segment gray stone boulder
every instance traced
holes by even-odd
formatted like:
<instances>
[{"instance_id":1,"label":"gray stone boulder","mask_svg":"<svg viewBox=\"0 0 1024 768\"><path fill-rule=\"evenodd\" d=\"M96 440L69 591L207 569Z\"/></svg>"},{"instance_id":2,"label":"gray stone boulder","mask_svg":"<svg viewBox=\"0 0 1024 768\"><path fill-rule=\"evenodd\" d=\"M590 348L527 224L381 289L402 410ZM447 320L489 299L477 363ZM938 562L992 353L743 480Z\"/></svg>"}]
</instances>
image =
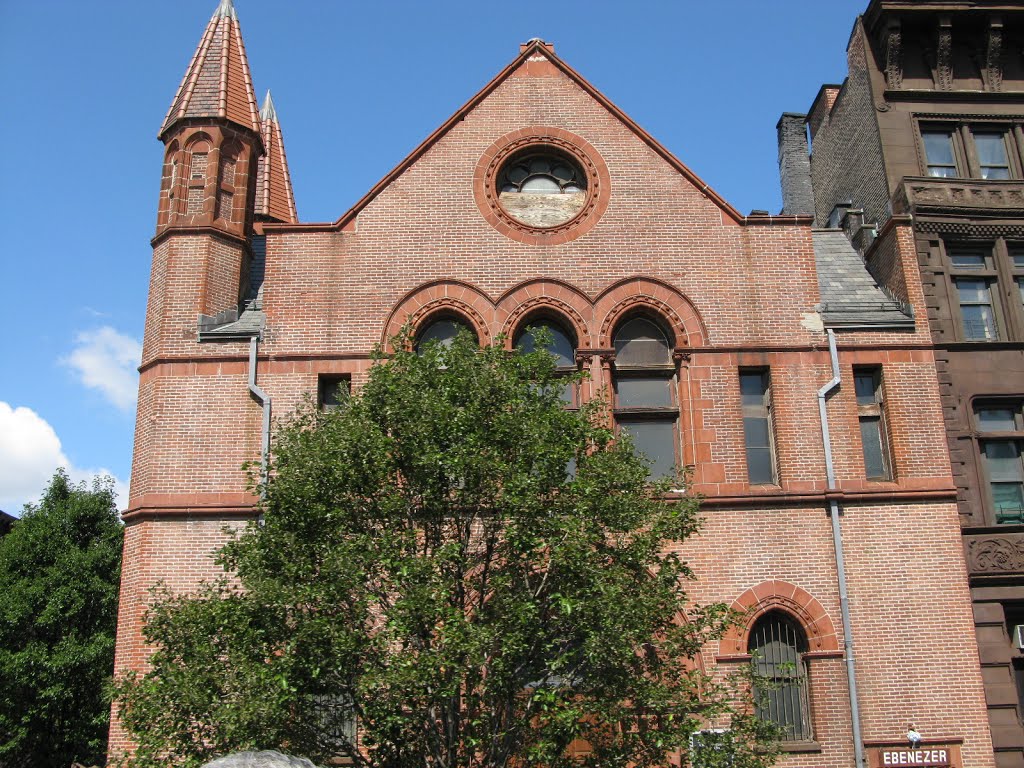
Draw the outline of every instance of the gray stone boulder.
<instances>
[{"instance_id":1,"label":"gray stone boulder","mask_svg":"<svg viewBox=\"0 0 1024 768\"><path fill-rule=\"evenodd\" d=\"M216 759L205 764L202 768L318 768L307 759L289 756L273 750L255 751L237 753Z\"/></svg>"}]
</instances>

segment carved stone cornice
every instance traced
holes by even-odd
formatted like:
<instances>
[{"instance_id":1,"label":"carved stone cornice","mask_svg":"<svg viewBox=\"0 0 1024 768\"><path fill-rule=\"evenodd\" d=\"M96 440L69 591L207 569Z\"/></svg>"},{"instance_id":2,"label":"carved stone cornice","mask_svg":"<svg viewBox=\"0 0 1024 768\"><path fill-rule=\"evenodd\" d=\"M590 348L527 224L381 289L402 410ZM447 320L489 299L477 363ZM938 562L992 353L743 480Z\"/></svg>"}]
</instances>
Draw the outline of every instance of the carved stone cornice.
<instances>
[{"instance_id":1,"label":"carved stone cornice","mask_svg":"<svg viewBox=\"0 0 1024 768\"><path fill-rule=\"evenodd\" d=\"M970 575L989 576L997 576L1015 574L1024 574L1024 533L991 533L967 537L965 543L967 564Z\"/></svg>"},{"instance_id":2,"label":"carved stone cornice","mask_svg":"<svg viewBox=\"0 0 1024 768\"><path fill-rule=\"evenodd\" d=\"M1007 218L1024 216L1024 181L1018 180L943 179L926 177L906 177L893 198L893 207L895 213L932 214L947 214Z\"/></svg>"}]
</instances>

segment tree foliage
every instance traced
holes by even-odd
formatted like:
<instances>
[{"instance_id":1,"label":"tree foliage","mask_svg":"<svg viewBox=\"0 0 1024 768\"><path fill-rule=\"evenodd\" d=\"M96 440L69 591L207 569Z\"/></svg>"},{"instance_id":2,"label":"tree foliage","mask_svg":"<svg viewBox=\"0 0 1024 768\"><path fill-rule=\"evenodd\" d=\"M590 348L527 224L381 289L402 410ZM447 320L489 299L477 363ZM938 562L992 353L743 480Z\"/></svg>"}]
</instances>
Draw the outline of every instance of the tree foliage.
<instances>
[{"instance_id":1,"label":"tree foliage","mask_svg":"<svg viewBox=\"0 0 1024 768\"><path fill-rule=\"evenodd\" d=\"M450 346L431 344L417 354L399 339L399 353L374 367L364 388L341 408L325 414L307 406L276 432L271 481L263 488L262 517L220 551L219 562L236 577L205 586L196 596L164 596L151 612L145 635L156 648L150 673L125 679L120 689L121 716L138 741L137 766L192 765L236 749L280 748L320 760L343 753L357 765L381 768L495 768L499 766L665 766L667 753L687 749L692 732L712 721L732 725L730 765L755 768L771 762L771 752L756 745L768 731L747 709L730 706L734 692L701 673L694 661L704 643L723 632L730 616L723 606L689 606L684 589L692 574L675 547L698 527L697 501L665 496L666 485L648 484L648 465L625 440L615 440L604 405L566 409L552 356L544 352L510 355L499 347L480 348L465 334ZM358 720L358 744L352 739L351 718Z\"/></svg>"},{"instance_id":2,"label":"tree foliage","mask_svg":"<svg viewBox=\"0 0 1024 768\"><path fill-rule=\"evenodd\" d=\"M110 706L105 693L113 673L114 641L121 564L122 530L116 509L113 482L110 478L96 479L91 489L71 484L64 471L57 471L38 506L26 505L23 516L0 542L0 763L5 768L36 766L68 766L75 760L90 764L104 761Z\"/></svg>"}]
</instances>

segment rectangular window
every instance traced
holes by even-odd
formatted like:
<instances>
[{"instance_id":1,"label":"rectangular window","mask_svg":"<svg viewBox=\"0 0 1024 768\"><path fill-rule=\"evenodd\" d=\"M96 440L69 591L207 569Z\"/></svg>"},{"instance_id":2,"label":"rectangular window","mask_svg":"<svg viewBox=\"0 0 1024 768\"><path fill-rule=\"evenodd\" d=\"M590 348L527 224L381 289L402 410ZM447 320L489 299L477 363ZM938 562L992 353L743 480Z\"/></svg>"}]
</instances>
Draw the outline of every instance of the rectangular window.
<instances>
[{"instance_id":1,"label":"rectangular window","mask_svg":"<svg viewBox=\"0 0 1024 768\"><path fill-rule=\"evenodd\" d=\"M351 381L347 376L321 375L318 381L318 404L321 410L327 411L336 409L346 402L350 394Z\"/></svg>"},{"instance_id":2,"label":"rectangular window","mask_svg":"<svg viewBox=\"0 0 1024 768\"><path fill-rule=\"evenodd\" d=\"M1020 402L987 404L975 407L975 421L979 436L979 447L988 484L990 500L996 524L1015 524L1024 523L1024 460L1021 455L1024 442L1024 413Z\"/></svg>"},{"instance_id":3,"label":"rectangular window","mask_svg":"<svg viewBox=\"0 0 1024 768\"><path fill-rule=\"evenodd\" d=\"M956 162L952 130L929 130L921 132L924 143L927 167L927 175L934 177L955 177L959 176Z\"/></svg>"},{"instance_id":4,"label":"rectangular window","mask_svg":"<svg viewBox=\"0 0 1024 768\"><path fill-rule=\"evenodd\" d=\"M1018 247L1010 248L1011 268L1017 288L1017 292L1019 295L1023 306L1024 304L1024 249Z\"/></svg>"},{"instance_id":5,"label":"rectangular window","mask_svg":"<svg viewBox=\"0 0 1024 768\"><path fill-rule=\"evenodd\" d=\"M994 306L991 289L996 277L991 249L982 249L954 246L949 249L952 282L956 288L964 339L968 341L991 341L999 338L996 307Z\"/></svg>"},{"instance_id":6,"label":"rectangular window","mask_svg":"<svg viewBox=\"0 0 1024 768\"><path fill-rule=\"evenodd\" d=\"M885 416L881 372L881 368L854 369L854 380L866 478L874 480L891 480L892 476Z\"/></svg>"},{"instance_id":7,"label":"rectangular window","mask_svg":"<svg viewBox=\"0 0 1024 768\"><path fill-rule=\"evenodd\" d=\"M976 132L972 134L977 154L981 178L986 179L1011 179L1010 165L1005 142L1005 134L1001 132Z\"/></svg>"},{"instance_id":8,"label":"rectangular window","mask_svg":"<svg viewBox=\"0 0 1024 768\"><path fill-rule=\"evenodd\" d=\"M771 407L770 377L768 370L740 370L740 385L748 477L750 484L776 484Z\"/></svg>"}]
</instances>

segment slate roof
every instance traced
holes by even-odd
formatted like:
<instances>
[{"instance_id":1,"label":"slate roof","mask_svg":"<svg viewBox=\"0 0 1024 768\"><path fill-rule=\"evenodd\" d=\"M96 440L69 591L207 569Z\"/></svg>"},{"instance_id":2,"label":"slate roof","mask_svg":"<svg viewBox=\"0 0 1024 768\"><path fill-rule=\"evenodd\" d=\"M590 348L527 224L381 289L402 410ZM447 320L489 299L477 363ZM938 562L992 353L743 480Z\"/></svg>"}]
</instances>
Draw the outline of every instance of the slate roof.
<instances>
[{"instance_id":1,"label":"slate roof","mask_svg":"<svg viewBox=\"0 0 1024 768\"><path fill-rule=\"evenodd\" d=\"M213 316L199 315L199 341L238 341L260 336L265 323L265 317L262 305L266 250L265 236L253 236L251 244L253 258L250 267L250 290L240 312L236 309L228 309Z\"/></svg>"},{"instance_id":2,"label":"slate roof","mask_svg":"<svg viewBox=\"0 0 1024 768\"><path fill-rule=\"evenodd\" d=\"M298 220L284 147L282 132L269 89L260 112L261 130L266 154L259 158L257 171L256 214L279 222L296 224Z\"/></svg>"},{"instance_id":3,"label":"slate roof","mask_svg":"<svg viewBox=\"0 0 1024 768\"><path fill-rule=\"evenodd\" d=\"M914 323L912 308L891 295L873 278L861 256L853 247L842 229L814 230L812 234L816 260L821 301L820 310L825 326L834 328L849 327L913 327Z\"/></svg>"},{"instance_id":4,"label":"slate roof","mask_svg":"<svg viewBox=\"0 0 1024 768\"><path fill-rule=\"evenodd\" d=\"M161 139L177 120L188 118L225 118L256 133L260 132L259 113L237 16L231 0L222 0L210 20L159 132Z\"/></svg>"}]
</instances>

